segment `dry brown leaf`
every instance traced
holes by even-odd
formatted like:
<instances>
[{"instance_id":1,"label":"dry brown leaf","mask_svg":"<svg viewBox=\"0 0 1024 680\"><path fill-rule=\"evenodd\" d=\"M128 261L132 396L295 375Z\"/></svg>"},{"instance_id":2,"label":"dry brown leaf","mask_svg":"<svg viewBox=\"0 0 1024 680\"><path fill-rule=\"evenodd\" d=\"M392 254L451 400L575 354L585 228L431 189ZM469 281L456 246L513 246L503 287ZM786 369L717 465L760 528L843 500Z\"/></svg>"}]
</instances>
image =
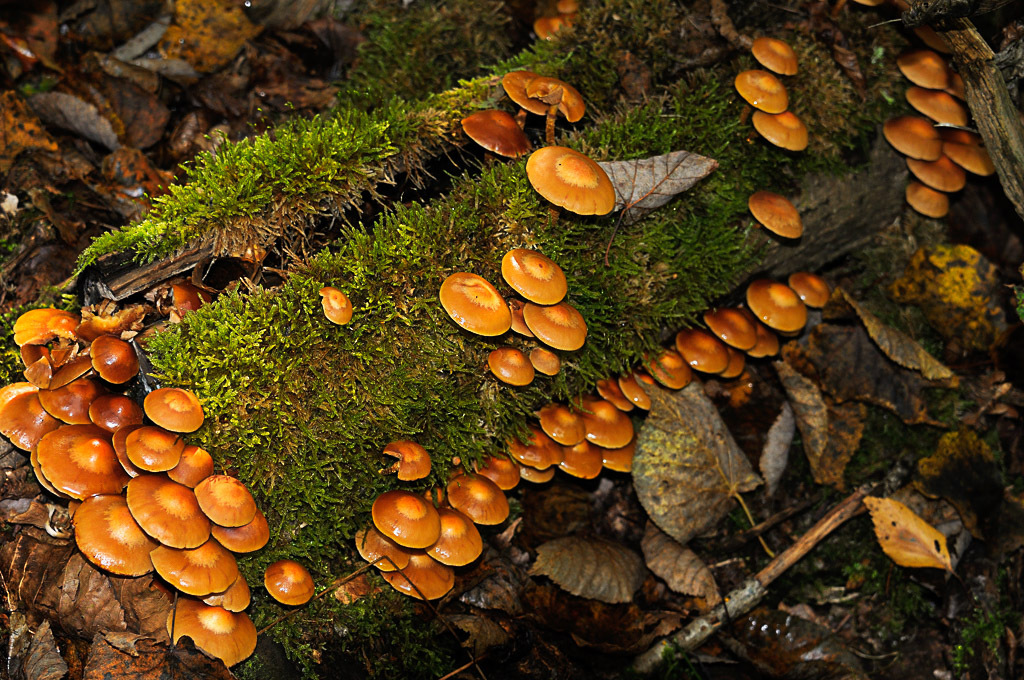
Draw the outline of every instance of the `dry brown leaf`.
<instances>
[{"instance_id":1,"label":"dry brown leaf","mask_svg":"<svg viewBox=\"0 0 1024 680\"><path fill-rule=\"evenodd\" d=\"M616 192L616 210L624 209L628 211L624 218L630 223L665 204L676 195L687 190L719 167L716 160L685 151L676 151L666 154L643 159L597 163L608 173Z\"/></svg>"},{"instance_id":2,"label":"dry brown leaf","mask_svg":"<svg viewBox=\"0 0 1024 680\"><path fill-rule=\"evenodd\" d=\"M477 658L481 657L484 653L493 648L506 644L510 638L509 634L492 620L484 616L465 614L455 614L444 617L447 621L467 634L468 638L462 642L462 646L466 648Z\"/></svg>"},{"instance_id":3,"label":"dry brown leaf","mask_svg":"<svg viewBox=\"0 0 1024 680\"><path fill-rule=\"evenodd\" d=\"M722 601L718 587L710 570L692 550L680 544L656 527L653 522L648 521L641 545L647 566L653 573L666 582L669 588L676 592L697 596L705 599L710 608Z\"/></svg>"},{"instance_id":4,"label":"dry brown leaf","mask_svg":"<svg viewBox=\"0 0 1024 680\"><path fill-rule=\"evenodd\" d=\"M987 526L1002 502L1003 486L997 463L987 444L979 438L973 430L964 430L943 434L934 455L918 460L918 477L914 485L922 493L933 498L940 497L950 502L958 511L965 527L975 538L985 538Z\"/></svg>"},{"instance_id":5,"label":"dry brown leaf","mask_svg":"<svg viewBox=\"0 0 1024 680\"><path fill-rule=\"evenodd\" d=\"M828 441L829 415L827 405L818 385L797 371L787 359L773 363L794 412L796 424L801 433L804 452L810 464L812 475L817 483L838 486L843 485L842 470L837 470L829 464L826 456Z\"/></svg>"},{"instance_id":6,"label":"dry brown leaf","mask_svg":"<svg viewBox=\"0 0 1024 680\"><path fill-rule=\"evenodd\" d=\"M608 603L623 603L632 601L633 594L642 584L645 574L643 562L639 555L622 545L602 539L571 536L546 542L537 548L537 559L530 571L531 575L537 574L546 576L563 589L575 595Z\"/></svg>"},{"instance_id":7,"label":"dry brown leaf","mask_svg":"<svg viewBox=\"0 0 1024 680\"><path fill-rule=\"evenodd\" d=\"M120 142L111 122L105 118L96 106L73 95L61 92L47 92L33 95L29 102L36 114L49 124L72 131L111 150L119 148Z\"/></svg>"},{"instance_id":8,"label":"dry brown leaf","mask_svg":"<svg viewBox=\"0 0 1024 680\"><path fill-rule=\"evenodd\" d=\"M634 484L639 500L658 527L681 544L712 527L732 509L734 497L759 485L761 481L727 429L717 410L698 383L694 382L681 390L671 391L655 386L647 388L652 401L648 417L638 436L632 471Z\"/></svg>"},{"instance_id":9,"label":"dry brown leaf","mask_svg":"<svg viewBox=\"0 0 1024 680\"><path fill-rule=\"evenodd\" d=\"M159 643L147 638L140 638L135 641L134 653L125 653L123 644L115 645L102 634L96 634L93 640L82 676L83 680L114 680L119 679L144 680L231 680L235 678L219 660L213 659L196 649L190 638L182 637L170 651L166 643Z\"/></svg>"},{"instance_id":10,"label":"dry brown leaf","mask_svg":"<svg viewBox=\"0 0 1024 680\"><path fill-rule=\"evenodd\" d=\"M823 311L824 317L830 319L844 316L847 308L852 310L861 321L871 338L888 358L903 367L921 373L926 379L934 381L949 381L950 386L955 386L958 380L952 371L928 353L914 340L900 331L890 328L865 309L841 288L837 288Z\"/></svg>"},{"instance_id":11,"label":"dry brown leaf","mask_svg":"<svg viewBox=\"0 0 1024 680\"><path fill-rule=\"evenodd\" d=\"M767 433L759 461L759 468L766 485L766 493L773 495L787 465L790 450L796 427L796 422L793 409L787 401Z\"/></svg>"},{"instance_id":12,"label":"dry brown leaf","mask_svg":"<svg viewBox=\"0 0 1024 680\"><path fill-rule=\"evenodd\" d=\"M68 666L62 657L58 649L48 620L44 620L33 636L24 664L25 677L35 680L60 680L68 671Z\"/></svg>"},{"instance_id":13,"label":"dry brown leaf","mask_svg":"<svg viewBox=\"0 0 1024 680\"><path fill-rule=\"evenodd\" d=\"M885 553L897 564L907 567L926 567L943 569L952 572L952 567L945 536L900 502L886 498L867 497L863 500L870 513L879 543Z\"/></svg>"}]
</instances>

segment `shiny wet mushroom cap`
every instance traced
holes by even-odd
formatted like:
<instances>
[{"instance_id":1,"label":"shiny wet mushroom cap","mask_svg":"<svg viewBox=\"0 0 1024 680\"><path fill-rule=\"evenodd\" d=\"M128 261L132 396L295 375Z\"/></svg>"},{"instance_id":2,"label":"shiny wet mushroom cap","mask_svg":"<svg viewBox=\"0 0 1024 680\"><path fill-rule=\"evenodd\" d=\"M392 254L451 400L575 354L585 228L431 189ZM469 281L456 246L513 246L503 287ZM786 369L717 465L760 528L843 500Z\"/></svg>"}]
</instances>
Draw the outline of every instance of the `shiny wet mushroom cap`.
<instances>
[{"instance_id":1,"label":"shiny wet mushroom cap","mask_svg":"<svg viewBox=\"0 0 1024 680\"><path fill-rule=\"evenodd\" d=\"M252 521L256 514L257 508L251 493L242 481L227 475L211 475L197 485L194 491L197 500L204 513L212 522L225 527L236 527L244 525Z\"/></svg>"},{"instance_id":2,"label":"shiny wet mushroom cap","mask_svg":"<svg viewBox=\"0 0 1024 680\"><path fill-rule=\"evenodd\" d=\"M346 325L351 321L353 314L353 306L351 301L345 293L334 287L327 286L322 288L318 291L321 296L321 303L324 314L328 320L337 325Z\"/></svg>"},{"instance_id":3,"label":"shiny wet mushroom cap","mask_svg":"<svg viewBox=\"0 0 1024 680\"><path fill-rule=\"evenodd\" d=\"M122 394L105 394L97 397L90 405L88 411L89 418L92 423L112 433L116 432L120 428L126 425L141 425L144 418L142 408L132 399Z\"/></svg>"},{"instance_id":4,"label":"shiny wet mushroom cap","mask_svg":"<svg viewBox=\"0 0 1024 680\"><path fill-rule=\"evenodd\" d=\"M590 443L606 448L619 448L628 444L635 434L631 418L625 413L616 408L610 403L602 399L584 398L582 404L583 409L582 416L586 431L586 438Z\"/></svg>"},{"instance_id":5,"label":"shiny wet mushroom cap","mask_svg":"<svg viewBox=\"0 0 1024 680\"><path fill-rule=\"evenodd\" d=\"M205 450L194 445L187 445L183 448L178 464L167 472L168 477L174 481L194 489L199 483L214 474L214 463L211 455Z\"/></svg>"},{"instance_id":6,"label":"shiny wet mushroom cap","mask_svg":"<svg viewBox=\"0 0 1024 680\"><path fill-rule=\"evenodd\" d=\"M303 605L311 599L315 592L315 586L312 576L304 566L293 560L284 559L273 563L266 568L264 576L264 585L270 595L279 602L288 606L296 606Z\"/></svg>"},{"instance_id":7,"label":"shiny wet mushroom cap","mask_svg":"<svg viewBox=\"0 0 1024 680\"><path fill-rule=\"evenodd\" d=\"M399 440L388 443L383 450L383 454L400 459L392 467L390 471L396 471L398 479L404 481L413 481L425 478L431 471L431 459L426 449L416 442L408 440Z\"/></svg>"},{"instance_id":8,"label":"shiny wet mushroom cap","mask_svg":"<svg viewBox=\"0 0 1024 680\"><path fill-rule=\"evenodd\" d=\"M409 564L402 570L382 574L383 578L398 591L411 597L429 600L438 599L450 591L454 584L454 568L442 564L427 554L417 554L411 556Z\"/></svg>"},{"instance_id":9,"label":"shiny wet mushroom cap","mask_svg":"<svg viewBox=\"0 0 1024 680\"><path fill-rule=\"evenodd\" d=\"M105 571L122 576L140 576L153 570L150 554L159 544L144 533L131 515L125 498L121 495L98 495L87 498L76 510L73 518L76 544L90 562Z\"/></svg>"},{"instance_id":10,"label":"shiny wet mushroom cap","mask_svg":"<svg viewBox=\"0 0 1024 680\"><path fill-rule=\"evenodd\" d=\"M518 484L520 477L517 465L507 458L495 456L489 456L483 460L483 465L474 467L477 473L488 478L504 491L514 489Z\"/></svg>"},{"instance_id":11,"label":"shiny wet mushroom cap","mask_svg":"<svg viewBox=\"0 0 1024 680\"><path fill-rule=\"evenodd\" d=\"M564 446L572 446L584 440L586 435L585 425L580 413L562 404L552 402L541 408L537 414L542 430L557 443Z\"/></svg>"},{"instance_id":12,"label":"shiny wet mushroom cap","mask_svg":"<svg viewBox=\"0 0 1024 680\"><path fill-rule=\"evenodd\" d=\"M560 371L561 361L559 356L547 349L538 347L531 350L529 357L531 363L537 372L551 376L555 375Z\"/></svg>"},{"instance_id":13,"label":"shiny wet mushroom cap","mask_svg":"<svg viewBox=\"0 0 1024 680\"><path fill-rule=\"evenodd\" d=\"M567 291L567 283L563 271L553 260L537 251L519 248L508 251L502 259L501 270L505 281L517 292L531 302L542 305L552 305L562 301Z\"/></svg>"},{"instance_id":14,"label":"shiny wet mushroom cap","mask_svg":"<svg viewBox=\"0 0 1024 680\"><path fill-rule=\"evenodd\" d=\"M803 232L803 226L799 213L789 199L776 193L761 190L751 195L748 200L748 207L751 213L760 224L773 233L786 238L799 238Z\"/></svg>"},{"instance_id":15,"label":"shiny wet mushroom cap","mask_svg":"<svg viewBox=\"0 0 1024 680\"><path fill-rule=\"evenodd\" d=\"M485 336L495 336L503 334L511 328L512 315L505 301L494 286L478 275L465 272L458 272L447 277L440 287L439 296L442 305L451 318L461 327L468 331Z\"/></svg>"},{"instance_id":16,"label":"shiny wet mushroom cap","mask_svg":"<svg viewBox=\"0 0 1024 680\"><path fill-rule=\"evenodd\" d=\"M670 389L680 389L686 386L692 378L692 372L688 364L679 353L672 349L665 349L652 360L646 363L651 375L661 384Z\"/></svg>"},{"instance_id":17,"label":"shiny wet mushroom cap","mask_svg":"<svg viewBox=\"0 0 1024 680\"><path fill-rule=\"evenodd\" d=\"M39 388L27 382L16 382L0 388L0 433L9 438L14 446L24 451L31 451L43 436L61 427L61 422L45 411L38 398Z\"/></svg>"},{"instance_id":18,"label":"shiny wet mushroom cap","mask_svg":"<svg viewBox=\"0 0 1024 680\"><path fill-rule=\"evenodd\" d=\"M440 532L440 520L437 512L433 505L421 496L404 490L392 490L382 494L374 501L371 512L375 527L385 536L406 548L426 548L436 541Z\"/></svg>"},{"instance_id":19,"label":"shiny wet mushroom cap","mask_svg":"<svg viewBox=\"0 0 1024 680\"><path fill-rule=\"evenodd\" d=\"M35 345L45 344L58 337L70 340L76 339L75 331L80 322L79 316L66 311L53 308L43 308L30 310L20 315L16 320L13 327L13 338L16 345L21 346L28 344Z\"/></svg>"},{"instance_id":20,"label":"shiny wet mushroom cap","mask_svg":"<svg viewBox=\"0 0 1024 680\"><path fill-rule=\"evenodd\" d=\"M134 349L131 344L114 336L104 335L93 340L89 350L92 366L103 380L115 384L121 384L127 382L136 376L139 371L139 362Z\"/></svg>"},{"instance_id":21,"label":"shiny wet mushroom cap","mask_svg":"<svg viewBox=\"0 0 1024 680\"><path fill-rule=\"evenodd\" d=\"M563 447L563 461L559 464L559 468L571 476L583 479L593 479L599 475L603 467L603 458L600 447L589 441L585 440L571 447Z\"/></svg>"},{"instance_id":22,"label":"shiny wet mushroom cap","mask_svg":"<svg viewBox=\"0 0 1024 680\"><path fill-rule=\"evenodd\" d=\"M195 394L188 390L177 388L161 388L153 391L145 397L143 404L146 415L157 425L169 431L181 433L189 433L197 430L202 426L205 416L201 405Z\"/></svg>"},{"instance_id":23,"label":"shiny wet mushroom cap","mask_svg":"<svg viewBox=\"0 0 1024 680\"><path fill-rule=\"evenodd\" d=\"M441 532L437 541L425 550L429 555L442 564L450 566L464 566L472 562L481 555L483 547L482 539L479 532L471 519L457 510L449 508L440 508L438 512L441 520Z\"/></svg>"},{"instance_id":24,"label":"shiny wet mushroom cap","mask_svg":"<svg viewBox=\"0 0 1024 680\"><path fill-rule=\"evenodd\" d=\"M66 425L50 432L40 439L36 449L39 466L46 478L57 490L79 500L98 494L119 494L129 479L118 459L110 440L110 433L92 424L82 425Z\"/></svg>"},{"instance_id":25,"label":"shiny wet mushroom cap","mask_svg":"<svg viewBox=\"0 0 1024 680\"><path fill-rule=\"evenodd\" d=\"M539 76L526 82L526 95L532 99L537 99L550 106L557 106L558 111L570 122L575 122L581 119L585 111L585 105L581 94L573 87L567 83L555 78L544 76Z\"/></svg>"},{"instance_id":26,"label":"shiny wet mushroom cap","mask_svg":"<svg viewBox=\"0 0 1024 680\"><path fill-rule=\"evenodd\" d=\"M746 297L748 307L762 323L780 332L787 333L799 331L805 325L807 318L806 307L794 290L785 284L768 279L759 279L752 282L747 288Z\"/></svg>"},{"instance_id":27,"label":"shiny wet mushroom cap","mask_svg":"<svg viewBox=\"0 0 1024 680\"><path fill-rule=\"evenodd\" d=\"M447 486L448 501L451 506L464 514L477 524L494 525L502 523L508 516L510 509L504 493L495 483L486 477L474 474L461 474L452 479Z\"/></svg>"},{"instance_id":28,"label":"shiny wet mushroom cap","mask_svg":"<svg viewBox=\"0 0 1024 680\"><path fill-rule=\"evenodd\" d=\"M532 153L527 162L527 176L534 189L549 201L571 212L582 215L605 215L615 208L615 190L605 171L595 162L579 152L561 146L547 146Z\"/></svg>"},{"instance_id":29,"label":"shiny wet mushroom cap","mask_svg":"<svg viewBox=\"0 0 1024 680\"><path fill-rule=\"evenodd\" d=\"M809 272L793 272L787 279L788 284L808 307L823 308L831 296L831 288L822 276Z\"/></svg>"},{"instance_id":30,"label":"shiny wet mushroom cap","mask_svg":"<svg viewBox=\"0 0 1024 680\"><path fill-rule=\"evenodd\" d=\"M202 597L227 590L239 576L236 558L215 540L211 538L197 548L179 549L160 545L150 555L154 568L161 577L180 591L193 596Z\"/></svg>"},{"instance_id":31,"label":"shiny wet mushroom cap","mask_svg":"<svg viewBox=\"0 0 1024 680\"><path fill-rule=\"evenodd\" d=\"M777 114L772 114L757 109L750 118L755 129L768 142L778 147L792 151L802 151L807 148L809 140L808 131L804 123L791 111L787 111Z\"/></svg>"},{"instance_id":32,"label":"shiny wet mushroom cap","mask_svg":"<svg viewBox=\"0 0 1024 680\"><path fill-rule=\"evenodd\" d=\"M535 375L535 370L532 364L520 349L509 347L501 347L490 352L488 356L488 365L492 374L504 383L515 386L525 386L531 384Z\"/></svg>"},{"instance_id":33,"label":"shiny wet mushroom cap","mask_svg":"<svg viewBox=\"0 0 1024 680\"><path fill-rule=\"evenodd\" d=\"M746 350L754 346L756 342L756 330L753 320L748 318L739 308L720 308L707 311L703 314L703 320L711 331L721 340L728 345L741 350Z\"/></svg>"},{"instance_id":34,"label":"shiny wet mushroom cap","mask_svg":"<svg viewBox=\"0 0 1024 680\"><path fill-rule=\"evenodd\" d=\"M587 335L588 329L582 314L569 304L561 302L551 306L543 306L527 303L524 308L524 318L527 324L538 340L555 349L566 351L574 351L582 348Z\"/></svg>"},{"instance_id":35,"label":"shiny wet mushroom cap","mask_svg":"<svg viewBox=\"0 0 1024 680\"><path fill-rule=\"evenodd\" d=\"M372 564L383 573L403 568L408 564L410 556L415 552L396 543L391 539L385 536L372 525L356 532L354 539L357 551L363 559Z\"/></svg>"},{"instance_id":36,"label":"shiny wet mushroom cap","mask_svg":"<svg viewBox=\"0 0 1024 680\"><path fill-rule=\"evenodd\" d=\"M742 98L755 108L769 114L780 114L788 109L788 96L783 85L776 76L767 71L756 69L741 72L735 77L734 84Z\"/></svg>"},{"instance_id":37,"label":"shiny wet mushroom cap","mask_svg":"<svg viewBox=\"0 0 1024 680\"><path fill-rule=\"evenodd\" d=\"M173 631L175 643L183 636L190 637L198 648L219 659L228 667L235 665L252 655L255 650L257 638L257 632L252 622L244 612L235 613L218 606L210 606L194 598L179 598L177 606L168 614L167 627L168 635Z\"/></svg>"},{"instance_id":38,"label":"shiny wet mushroom cap","mask_svg":"<svg viewBox=\"0 0 1024 680\"><path fill-rule=\"evenodd\" d=\"M507 73L502 78L502 86L511 100L525 110L538 115L543 115L547 113L548 106L539 100L530 98L526 92L527 83L540 76L534 72L521 70Z\"/></svg>"},{"instance_id":39,"label":"shiny wet mushroom cap","mask_svg":"<svg viewBox=\"0 0 1024 680\"><path fill-rule=\"evenodd\" d=\"M516 158L529 152L532 147L526 135L516 122L513 116L502 110L491 109L476 112L462 119L461 123L463 130L470 139L489 151L503 157Z\"/></svg>"},{"instance_id":40,"label":"shiny wet mushroom cap","mask_svg":"<svg viewBox=\"0 0 1024 680\"><path fill-rule=\"evenodd\" d=\"M172 481L161 474L145 474L132 479L127 486L127 502L133 516L145 533L164 545L179 548L196 548L210 538L211 522L202 512L192 489Z\"/></svg>"},{"instance_id":41,"label":"shiny wet mushroom cap","mask_svg":"<svg viewBox=\"0 0 1024 680\"><path fill-rule=\"evenodd\" d=\"M128 459L136 468L149 472L161 472L169 470L178 465L185 444L180 435L156 426L143 426L132 431L125 439L125 449Z\"/></svg>"}]
</instances>

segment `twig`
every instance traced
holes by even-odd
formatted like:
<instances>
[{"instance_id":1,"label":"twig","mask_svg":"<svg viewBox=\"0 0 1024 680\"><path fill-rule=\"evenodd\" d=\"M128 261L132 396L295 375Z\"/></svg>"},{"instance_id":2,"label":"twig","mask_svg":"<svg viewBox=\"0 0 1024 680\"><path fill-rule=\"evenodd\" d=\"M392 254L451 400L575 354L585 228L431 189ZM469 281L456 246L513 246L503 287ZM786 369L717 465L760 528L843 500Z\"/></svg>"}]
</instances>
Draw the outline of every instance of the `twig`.
<instances>
[{"instance_id":1,"label":"twig","mask_svg":"<svg viewBox=\"0 0 1024 680\"><path fill-rule=\"evenodd\" d=\"M801 512L818 501L818 494L813 497L801 500L797 503L778 512L758 524L731 537L716 546L720 552L727 553L739 548L753 538L759 537L777 525Z\"/></svg>"},{"instance_id":2,"label":"twig","mask_svg":"<svg viewBox=\"0 0 1024 680\"><path fill-rule=\"evenodd\" d=\"M710 16L713 24L721 36L730 43L733 47L746 50L750 48L753 41L749 36L739 33L728 14L728 9L725 0L711 0Z\"/></svg>"},{"instance_id":3,"label":"twig","mask_svg":"<svg viewBox=\"0 0 1024 680\"><path fill-rule=\"evenodd\" d=\"M437 679L440 680L448 680L456 675L486 658L489 652L484 652L484 653L459 667Z\"/></svg>"},{"instance_id":4,"label":"twig","mask_svg":"<svg viewBox=\"0 0 1024 680\"><path fill-rule=\"evenodd\" d=\"M647 673L655 669L660 663L664 652L670 644L689 652L698 647L720 628L722 624L752 609L767 593L767 587L783 573L797 562L840 525L863 510L861 501L877 487L879 483L870 483L862 486L834 507L788 549L779 555L754 576L726 595L721 603L707 614L692 621L687 627L654 645L635 659L633 668L642 673Z\"/></svg>"}]
</instances>

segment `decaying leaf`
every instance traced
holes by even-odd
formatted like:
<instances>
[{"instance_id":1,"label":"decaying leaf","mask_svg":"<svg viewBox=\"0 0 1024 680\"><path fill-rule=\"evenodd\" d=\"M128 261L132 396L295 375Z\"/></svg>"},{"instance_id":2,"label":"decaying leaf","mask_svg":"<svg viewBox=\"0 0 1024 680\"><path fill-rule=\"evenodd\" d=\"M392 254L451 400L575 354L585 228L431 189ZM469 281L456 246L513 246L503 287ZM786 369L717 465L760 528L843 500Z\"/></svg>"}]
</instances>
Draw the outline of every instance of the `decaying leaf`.
<instances>
[{"instance_id":1,"label":"decaying leaf","mask_svg":"<svg viewBox=\"0 0 1024 680\"><path fill-rule=\"evenodd\" d=\"M915 371L907 369L888 359L861 326L823 324L814 327L809 336L805 356L815 366L823 390L840 402L856 400L875 404L891 411L907 424L929 424L941 426L940 422L928 415L924 389L935 386ZM783 352L794 353L802 350L788 347Z\"/></svg>"},{"instance_id":2,"label":"decaying leaf","mask_svg":"<svg viewBox=\"0 0 1024 680\"><path fill-rule=\"evenodd\" d=\"M824 460L832 471L828 475L838 477L840 481L836 486L840 490L844 489L843 476L847 466L859 447L864 431L867 409L865 404L857 402L836 403L826 396L829 419L828 441Z\"/></svg>"},{"instance_id":3,"label":"decaying leaf","mask_svg":"<svg viewBox=\"0 0 1024 680\"><path fill-rule=\"evenodd\" d=\"M199 72L210 73L225 65L238 54L246 41L259 33L261 28L249 22L240 6L225 0L178 0L175 4L175 21L166 31L157 46L165 58L182 58Z\"/></svg>"},{"instance_id":4,"label":"decaying leaf","mask_svg":"<svg viewBox=\"0 0 1024 680\"><path fill-rule=\"evenodd\" d=\"M888 358L903 367L921 373L926 379L934 381L948 381L949 387L955 387L958 379L951 370L933 357L911 338L900 331L890 328L865 309L841 288L837 288L822 313L826 319L842 318L851 309L861 321L871 338Z\"/></svg>"},{"instance_id":5,"label":"decaying leaf","mask_svg":"<svg viewBox=\"0 0 1024 680\"><path fill-rule=\"evenodd\" d=\"M935 454L917 461L919 478L914 482L917 489L927 496L944 498L957 508L965 527L975 538L985 538L984 529L1002 502L1003 486L998 467L989 447L974 431L968 429L943 434Z\"/></svg>"},{"instance_id":6,"label":"decaying leaf","mask_svg":"<svg viewBox=\"0 0 1024 680\"><path fill-rule=\"evenodd\" d=\"M968 350L987 351L1007 328L1007 320L998 296L1003 284L996 266L976 250L965 244L948 245L941 244L918 250L910 260L902 276L891 285L890 291L897 302L919 306L932 327L948 340L954 340L961 347Z\"/></svg>"},{"instance_id":7,"label":"decaying leaf","mask_svg":"<svg viewBox=\"0 0 1024 680\"><path fill-rule=\"evenodd\" d=\"M727 429L718 412L700 385L695 382L680 390L672 392L655 386L648 388L652 403L648 418L638 437L632 472L638 498L650 517L660 529L682 544L713 526L731 510L736 495L754 489L761 481Z\"/></svg>"},{"instance_id":8,"label":"decaying leaf","mask_svg":"<svg viewBox=\"0 0 1024 680\"><path fill-rule=\"evenodd\" d=\"M6 174L17 155L28 149L41 149L54 152L57 148L56 143L45 130L26 104L15 92L9 90L0 94L0 174Z\"/></svg>"},{"instance_id":9,"label":"decaying leaf","mask_svg":"<svg viewBox=\"0 0 1024 680\"><path fill-rule=\"evenodd\" d=\"M653 522L648 522L641 545L648 568L665 582L672 591L704 598L710 608L722 601L718 587L710 570L693 551L677 542L656 527Z\"/></svg>"},{"instance_id":10,"label":"decaying leaf","mask_svg":"<svg viewBox=\"0 0 1024 680\"><path fill-rule=\"evenodd\" d=\"M468 638L462 643L477 659L490 649L504 645L509 642L510 637L508 633L492 620L484 616L464 614L447 615L445 619L453 625L467 634Z\"/></svg>"},{"instance_id":11,"label":"decaying leaf","mask_svg":"<svg viewBox=\"0 0 1024 680\"><path fill-rule=\"evenodd\" d=\"M867 497L863 500L870 513L879 543L885 553L897 564L907 567L927 567L943 569L952 572L952 567L945 536L900 502L886 498Z\"/></svg>"},{"instance_id":12,"label":"decaying leaf","mask_svg":"<svg viewBox=\"0 0 1024 680\"><path fill-rule=\"evenodd\" d=\"M548 577L563 589L575 595L608 603L622 603L631 601L634 593L642 584L645 574L643 562L639 555L622 545L602 539L571 536L546 542L537 548L537 559L529 573Z\"/></svg>"},{"instance_id":13,"label":"decaying leaf","mask_svg":"<svg viewBox=\"0 0 1024 680\"><path fill-rule=\"evenodd\" d=\"M45 620L38 628L33 636L24 664L25 677L35 680L60 680L68 671L68 666L62 657L58 649L48 620Z\"/></svg>"},{"instance_id":14,"label":"decaying leaf","mask_svg":"<svg viewBox=\"0 0 1024 680\"><path fill-rule=\"evenodd\" d=\"M624 209L628 211L623 218L628 224L663 205L676 195L690 188L717 168L719 164L716 160L685 151L675 151L670 153L643 159L599 163L611 180L616 192L616 210Z\"/></svg>"},{"instance_id":15,"label":"decaying leaf","mask_svg":"<svg viewBox=\"0 0 1024 680\"><path fill-rule=\"evenodd\" d=\"M33 95L30 100L30 104L37 115L49 124L72 131L111 150L117 149L120 145L117 135L110 121L92 104L76 96L62 92L47 92Z\"/></svg>"},{"instance_id":16,"label":"decaying leaf","mask_svg":"<svg viewBox=\"0 0 1024 680\"><path fill-rule=\"evenodd\" d=\"M842 485L842 470L836 471L833 466L826 465L825 455L827 450L829 421L827 406L818 385L794 369L787 359L773 363L793 410L797 426L801 432L803 449L810 464L812 475L818 484Z\"/></svg>"},{"instance_id":17,"label":"decaying leaf","mask_svg":"<svg viewBox=\"0 0 1024 680\"><path fill-rule=\"evenodd\" d=\"M766 485L766 491L770 496L774 493L788 462L789 452L795 432L796 423L793 409L787 401L767 433L759 461L759 468Z\"/></svg>"},{"instance_id":18,"label":"decaying leaf","mask_svg":"<svg viewBox=\"0 0 1024 680\"><path fill-rule=\"evenodd\" d=\"M134 680L232 680L234 677L221 662L200 652L188 637L182 637L171 650L165 642L160 643L142 636L135 641L133 654L123 651L125 647L122 641L115 645L102 634L95 634L82 676L83 680L109 680L119 678L130 678Z\"/></svg>"}]
</instances>

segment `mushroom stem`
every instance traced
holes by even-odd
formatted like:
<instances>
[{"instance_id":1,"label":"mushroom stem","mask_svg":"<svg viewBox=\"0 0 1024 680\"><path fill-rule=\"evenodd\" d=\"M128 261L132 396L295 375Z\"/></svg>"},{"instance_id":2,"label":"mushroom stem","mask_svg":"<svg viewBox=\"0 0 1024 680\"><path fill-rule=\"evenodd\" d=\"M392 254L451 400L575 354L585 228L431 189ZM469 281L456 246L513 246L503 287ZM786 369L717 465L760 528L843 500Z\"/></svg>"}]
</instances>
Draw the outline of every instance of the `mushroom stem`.
<instances>
[{"instance_id":1,"label":"mushroom stem","mask_svg":"<svg viewBox=\"0 0 1024 680\"><path fill-rule=\"evenodd\" d=\"M553 146L555 143L555 121L558 109L558 104L553 104L549 106L546 116L545 134L546 144Z\"/></svg>"}]
</instances>

